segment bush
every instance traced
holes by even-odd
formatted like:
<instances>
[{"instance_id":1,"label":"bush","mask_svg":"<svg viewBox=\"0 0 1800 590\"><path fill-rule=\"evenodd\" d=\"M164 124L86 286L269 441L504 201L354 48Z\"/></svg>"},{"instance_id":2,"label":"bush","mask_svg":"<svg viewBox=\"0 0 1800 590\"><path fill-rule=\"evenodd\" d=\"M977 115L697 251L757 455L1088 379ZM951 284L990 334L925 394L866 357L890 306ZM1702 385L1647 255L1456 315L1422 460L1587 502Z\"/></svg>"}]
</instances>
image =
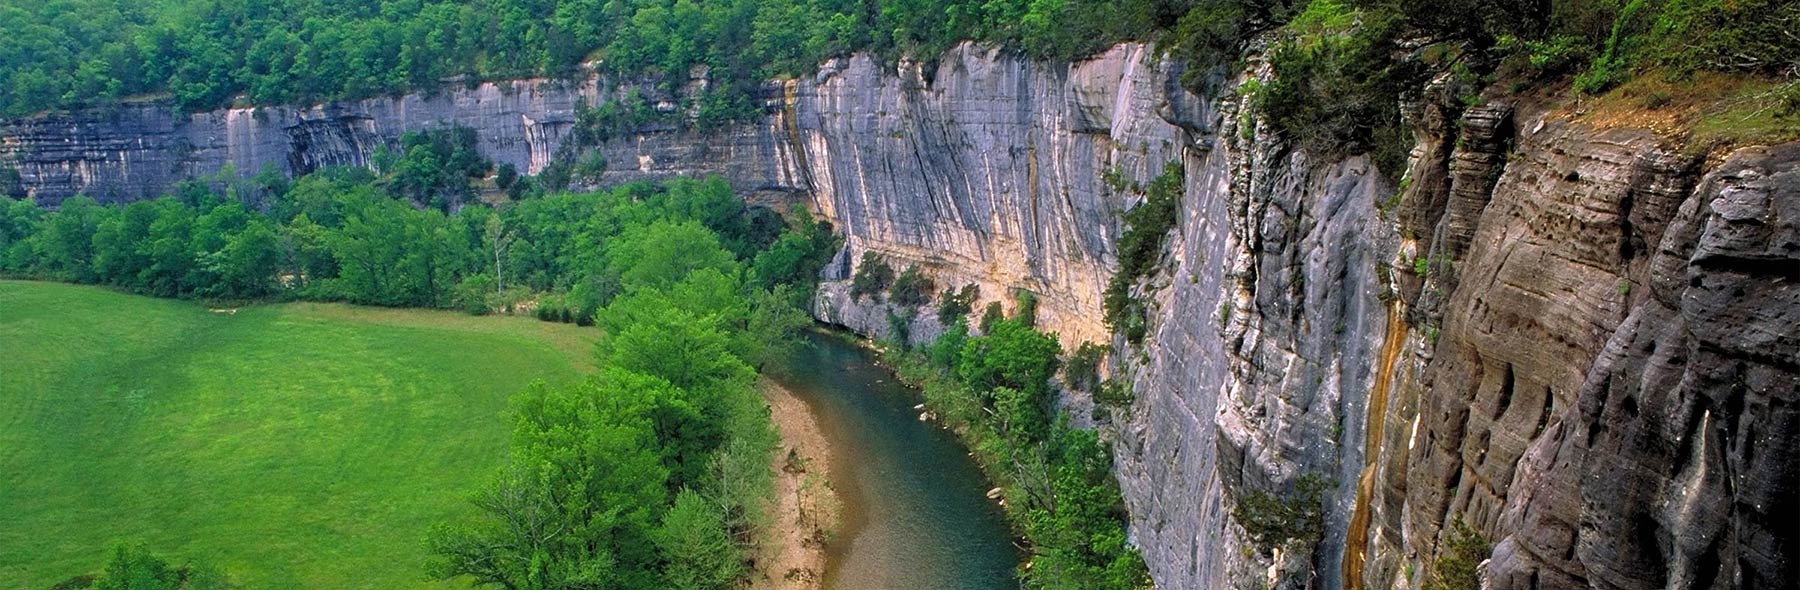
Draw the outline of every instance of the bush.
<instances>
[{"instance_id":1,"label":"bush","mask_svg":"<svg viewBox=\"0 0 1800 590\"><path fill-rule=\"evenodd\" d=\"M1085 391L1092 391L1099 381L1098 370L1108 352L1108 347L1084 341L1070 356L1063 370L1064 383L1072 390Z\"/></svg>"},{"instance_id":2,"label":"bush","mask_svg":"<svg viewBox=\"0 0 1800 590\"><path fill-rule=\"evenodd\" d=\"M1145 201L1126 213L1124 219L1126 227L1119 241L1119 270L1110 281L1104 295L1104 321L1117 332L1124 334L1129 342L1139 343L1147 333L1147 306L1132 295L1131 290L1139 281L1152 273L1166 245L1169 232L1173 230L1179 220L1180 204L1184 182L1184 172L1179 162L1171 162L1164 171L1148 188Z\"/></svg>"},{"instance_id":3,"label":"bush","mask_svg":"<svg viewBox=\"0 0 1800 590\"><path fill-rule=\"evenodd\" d=\"M902 349L910 347L910 334L911 312L897 313L889 309L886 318L889 328L889 337L893 344Z\"/></svg>"},{"instance_id":4,"label":"bush","mask_svg":"<svg viewBox=\"0 0 1800 590\"><path fill-rule=\"evenodd\" d=\"M94 579L92 587L96 590L210 590L226 588L228 583L219 573L207 566L193 563L173 568L165 561L139 547L118 546L101 575Z\"/></svg>"},{"instance_id":5,"label":"bush","mask_svg":"<svg viewBox=\"0 0 1800 590\"><path fill-rule=\"evenodd\" d=\"M962 320L973 310L973 303L979 296L979 287L974 284L966 284L960 289L945 289L939 297L940 303L937 310L937 318L940 323L947 326Z\"/></svg>"},{"instance_id":6,"label":"bush","mask_svg":"<svg viewBox=\"0 0 1800 590\"><path fill-rule=\"evenodd\" d=\"M1285 498L1259 490L1251 491L1239 498L1232 509L1233 518L1243 529L1259 550L1266 552L1294 541L1309 541L1317 539L1323 530L1323 494L1332 484L1322 476L1310 473L1301 476L1296 483L1294 492Z\"/></svg>"},{"instance_id":7,"label":"bush","mask_svg":"<svg viewBox=\"0 0 1800 590\"><path fill-rule=\"evenodd\" d=\"M1028 290L1020 289L1015 292L1016 302L1015 318L1017 318L1027 326L1035 326L1039 300L1036 294Z\"/></svg>"},{"instance_id":8,"label":"bush","mask_svg":"<svg viewBox=\"0 0 1800 590\"><path fill-rule=\"evenodd\" d=\"M959 318L952 324L935 340L926 349L927 357L933 365L945 370L950 370L954 368L960 355L962 347L970 337L969 329L966 321Z\"/></svg>"},{"instance_id":9,"label":"bush","mask_svg":"<svg viewBox=\"0 0 1800 590\"><path fill-rule=\"evenodd\" d=\"M1324 27L1276 45L1269 60L1275 76L1256 97L1256 106L1277 134L1316 155L1333 156L1375 152L1380 148L1378 138L1392 139L1405 137L1390 130L1401 126L1399 107L1401 93L1411 88L1419 78L1416 62L1393 60L1401 20L1383 11L1364 11L1353 28ZM1389 161L1382 173L1396 176L1401 172Z\"/></svg>"},{"instance_id":10,"label":"bush","mask_svg":"<svg viewBox=\"0 0 1800 590\"><path fill-rule=\"evenodd\" d=\"M1452 521L1449 533L1431 569L1431 579L1426 585L1426 590L1476 590L1480 589L1479 564L1490 556L1492 548L1488 540L1478 531L1459 518Z\"/></svg>"},{"instance_id":11,"label":"bush","mask_svg":"<svg viewBox=\"0 0 1800 590\"><path fill-rule=\"evenodd\" d=\"M25 196L25 192L22 181L22 177L17 168L9 165L0 165L0 197L8 197L21 199Z\"/></svg>"},{"instance_id":12,"label":"bush","mask_svg":"<svg viewBox=\"0 0 1800 590\"><path fill-rule=\"evenodd\" d=\"M894 272L891 266L879 255L873 252L864 252L852 280L851 295L858 300L865 296L879 296L888 290L894 279Z\"/></svg>"},{"instance_id":13,"label":"bush","mask_svg":"<svg viewBox=\"0 0 1800 590\"><path fill-rule=\"evenodd\" d=\"M891 302L909 308L915 308L929 302L931 293L935 288L933 281L928 277L924 276L917 265L909 265L894 282L891 291Z\"/></svg>"},{"instance_id":14,"label":"bush","mask_svg":"<svg viewBox=\"0 0 1800 590\"><path fill-rule=\"evenodd\" d=\"M1113 407L1122 407L1130 405L1135 398L1135 394L1132 388L1131 383L1119 378L1115 378L1102 381L1094 395L1095 400L1102 406Z\"/></svg>"},{"instance_id":15,"label":"bush","mask_svg":"<svg viewBox=\"0 0 1800 590\"><path fill-rule=\"evenodd\" d=\"M486 274L479 274L466 277L457 287L452 296L453 305L471 315L486 315L493 312L494 308L490 304L491 297L494 293L495 285L493 277Z\"/></svg>"},{"instance_id":16,"label":"bush","mask_svg":"<svg viewBox=\"0 0 1800 590\"><path fill-rule=\"evenodd\" d=\"M497 168L495 179L496 187L503 191L510 191L519 179L519 177L516 167L510 163L502 163Z\"/></svg>"},{"instance_id":17,"label":"bush","mask_svg":"<svg viewBox=\"0 0 1800 590\"><path fill-rule=\"evenodd\" d=\"M585 153L575 165L572 171L572 178L581 183L591 185L598 184L607 170L608 165L604 155L599 149Z\"/></svg>"},{"instance_id":18,"label":"bush","mask_svg":"<svg viewBox=\"0 0 1800 590\"><path fill-rule=\"evenodd\" d=\"M1004 314L1000 302L995 301L989 303L984 310L979 326L983 333L991 331L996 324L1004 319Z\"/></svg>"}]
</instances>

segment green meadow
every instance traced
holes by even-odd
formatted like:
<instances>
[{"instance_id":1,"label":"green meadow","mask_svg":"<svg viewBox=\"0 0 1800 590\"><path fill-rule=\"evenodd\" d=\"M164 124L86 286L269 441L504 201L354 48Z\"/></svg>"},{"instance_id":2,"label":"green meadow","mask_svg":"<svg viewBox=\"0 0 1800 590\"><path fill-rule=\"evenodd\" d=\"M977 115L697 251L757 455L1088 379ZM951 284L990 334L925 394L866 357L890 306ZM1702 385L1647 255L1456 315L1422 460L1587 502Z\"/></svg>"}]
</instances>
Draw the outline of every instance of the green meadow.
<instances>
[{"instance_id":1,"label":"green meadow","mask_svg":"<svg viewBox=\"0 0 1800 590\"><path fill-rule=\"evenodd\" d=\"M254 305L228 313L191 302L132 296L94 287L0 280L0 588L47 589L71 577L98 572L116 543L136 543L172 561L205 560L242 588L393 589L445 587L424 576L425 534L434 523L473 514L467 497L506 463L508 397L534 379L567 384L590 372L594 329L522 318L474 317L452 312L386 309L311 303Z\"/></svg>"}]
</instances>

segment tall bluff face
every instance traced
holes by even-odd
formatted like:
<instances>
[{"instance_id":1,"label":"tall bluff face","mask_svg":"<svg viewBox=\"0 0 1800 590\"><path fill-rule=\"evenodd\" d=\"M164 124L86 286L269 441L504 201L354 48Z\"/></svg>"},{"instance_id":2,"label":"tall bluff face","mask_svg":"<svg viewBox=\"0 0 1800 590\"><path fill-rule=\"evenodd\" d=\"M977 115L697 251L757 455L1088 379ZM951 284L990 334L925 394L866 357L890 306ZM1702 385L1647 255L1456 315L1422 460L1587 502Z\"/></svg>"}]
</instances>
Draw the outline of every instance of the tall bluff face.
<instances>
[{"instance_id":1,"label":"tall bluff face","mask_svg":"<svg viewBox=\"0 0 1800 590\"><path fill-rule=\"evenodd\" d=\"M1588 128L1541 107L1468 107L1429 98L1406 108L1418 142L1403 183L1385 181L1364 158L1317 158L1269 136L1238 96L1198 97L1181 89L1182 66L1132 44L1076 64L1044 64L969 44L942 55L929 75L920 63L889 66L861 55L828 62L816 76L766 85L764 119L707 132L651 124L598 145L610 165L602 184L683 174L721 174L744 194L804 201L848 238L819 295L816 316L872 336L893 336L888 305L849 297L847 279L864 251L925 270L941 288L979 284L983 301L1012 302L1015 289L1038 295L1040 323L1066 343L1113 342L1115 370L1135 383L1135 402L1101 426L1116 443L1116 467L1131 512L1132 532L1160 588L1421 588L1454 520L1467 523L1497 544L1484 572L1489 588L1767 588L1800 578L1800 468L1800 146L1743 149L1714 164L1683 156L1643 130ZM19 169L23 190L51 203L79 191L116 201L158 194L179 179L222 170L304 172L331 164L362 164L405 131L452 124L473 128L487 157L535 173L564 147L580 104L613 100L627 87L660 102L654 83L525 81L303 108L275 107L183 115L153 103L12 122L0 129L0 161ZM1137 348L1113 339L1099 320L1101 291L1115 268L1120 213L1142 199L1129 185L1146 183L1173 163L1185 170L1180 223L1146 291L1154 306L1151 335ZM1251 492L1292 493L1304 479L1326 480L1323 536L1266 552L1253 547L1229 513ZM926 309L906 329L916 341L942 330ZM1221 87L1263 74L1256 66Z\"/></svg>"}]
</instances>

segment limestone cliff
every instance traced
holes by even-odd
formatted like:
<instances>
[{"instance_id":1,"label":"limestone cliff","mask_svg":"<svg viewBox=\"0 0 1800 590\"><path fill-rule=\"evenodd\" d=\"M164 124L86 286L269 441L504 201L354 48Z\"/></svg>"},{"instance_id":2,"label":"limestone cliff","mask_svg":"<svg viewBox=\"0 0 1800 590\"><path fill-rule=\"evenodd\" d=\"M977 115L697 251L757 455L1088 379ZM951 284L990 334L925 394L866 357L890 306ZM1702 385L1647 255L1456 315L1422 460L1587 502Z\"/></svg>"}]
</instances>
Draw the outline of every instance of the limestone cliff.
<instances>
[{"instance_id":1,"label":"limestone cliff","mask_svg":"<svg viewBox=\"0 0 1800 590\"><path fill-rule=\"evenodd\" d=\"M892 310L878 301L851 299L845 281L865 250L926 270L941 287L980 284L984 303L1027 289L1041 297L1040 322L1067 343L1113 342L1115 370L1135 383L1136 402L1105 428L1132 516L1132 531L1160 588L1422 588L1451 521L1463 520L1497 543L1484 572L1489 588L1777 588L1800 577L1800 461L1800 145L1745 149L1708 162L1641 130L1587 127L1550 106L1493 100L1469 109L1428 87L1404 111L1418 141L1402 182L1389 182L1365 159L1310 155L1269 135L1230 88L1267 72L1254 59L1214 97L1183 90L1184 67L1140 45L1123 45L1079 64L1036 63L1002 51L965 44L940 57L933 70L858 56L830 61L813 77L768 84L763 119L705 133L667 124L636 129L599 145L611 165L604 182L693 173L721 173L742 192L794 195L828 218L848 240L819 295L816 316L871 335L888 334ZM305 172L327 164L358 164L404 131L449 123L474 128L488 157L535 172L564 146L578 101L611 101L621 83L536 80L453 88L438 93L323 105L180 114L165 105L141 104L13 122L0 129L0 161L18 168L24 190L52 202L77 192L121 200L157 194L179 178L221 170ZM1152 300L1151 334L1140 348L1113 339L1099 319L1101 292L1115 267L1120 213L1142 198L1132 190L1176 163L1185 171L1181 219L1158 272L1142 289ZM1323 538L1266 553L1250 547L1230 508L1252 491L1289 492L1307 475L1328 480ZM928 311L911 320L915 339L940 329ZM656 85L632 83L657 101Z\"/></svg>"}]
</instances>

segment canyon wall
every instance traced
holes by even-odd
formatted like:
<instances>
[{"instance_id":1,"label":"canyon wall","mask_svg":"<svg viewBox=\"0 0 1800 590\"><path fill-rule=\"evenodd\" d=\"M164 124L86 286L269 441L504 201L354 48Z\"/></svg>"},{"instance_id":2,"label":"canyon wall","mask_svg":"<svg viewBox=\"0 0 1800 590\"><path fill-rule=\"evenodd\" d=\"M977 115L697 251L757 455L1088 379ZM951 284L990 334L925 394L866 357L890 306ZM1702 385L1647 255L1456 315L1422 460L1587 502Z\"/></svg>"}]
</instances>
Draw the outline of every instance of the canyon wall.
<instances>
[{"instance_id":1,"label":"canyon wall","mask_svg":"<svg viewBox=\"0 0 1800 590\"><path fill-rule=\"evenodd\" d=\"M1133 404L1096 425L1113 441L1132 528L1159 588L1422 588L1456 520L1496 543L1483 575L1489 588L1776 588L1800 576L1799 519L1800 285L1800 145L1742 149L1709 161L1642 130L1587 127L1550 106L1512 103L1500 95L1471 108L1428 87L1403 109L1418 141L1402 181L1378 173L1366 158L1311 155L1274 137L1230 88L1267 73L1254 56L1211 97L1183 90L1184 66L1140 45L1123 45L1075 65L1032 62L1001 50L962 44L927 67L856 56L829 61L815 76L765 85L762 119L706 132L658 123L598 145L610 164L601 184L685 174L723 174L740 192L807 203L847 238L818 295L815 316L873 336L892 337L897 316L915 341L941 330L929 309L914 314L849 294L847 280L864 251L923 269L942 287L978 284L983 300L1011 304L1018 289L1039 297L1039 323L1071 346L1087 341L1113 344L1112 370L1134 383ZM562 149L580 104L612 100L627 86L672 111L676 101L650 82L528 80L302 108L280 107L183 114L153 102L10 122L0 129L0 164L18 169L22 191L50 203L80 192L113 201L155 196L179 179L223 170L302 172L333 164L361 164L404 131L451 124L474 128L487 157L536 172ZM1139 346L1113 338L1100 320L1101 293L1115 268L1120 214L1143 198L1138 189L1174 164L1184 172L1181 217L1158 273L1138 289L1153 305L1150 336ZM1264 551L1249 541L1230 509L1250 493L1294 494L1308 480L1327 482L1322 538Z\"/></svg>"}]
</instances>

